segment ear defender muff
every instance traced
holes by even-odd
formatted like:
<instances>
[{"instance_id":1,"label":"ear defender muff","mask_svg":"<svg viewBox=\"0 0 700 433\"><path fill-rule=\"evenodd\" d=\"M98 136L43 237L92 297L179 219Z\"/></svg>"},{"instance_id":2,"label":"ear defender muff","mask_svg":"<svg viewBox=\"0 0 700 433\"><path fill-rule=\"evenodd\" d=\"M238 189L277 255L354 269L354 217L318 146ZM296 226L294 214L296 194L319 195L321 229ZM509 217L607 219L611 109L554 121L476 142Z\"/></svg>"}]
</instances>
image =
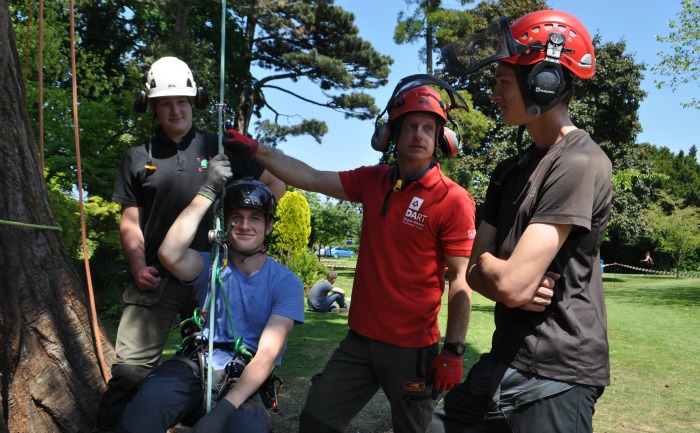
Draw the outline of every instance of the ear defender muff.
<instances>
[{"instance_id":1,"label":"ear defender muff","mask_svg":"<svg viewBox=\"0 0 700 433\"><path fill-rule=\"evenodd\" d=\"M197 92L193 99L194 99L194 104L195 108L199 109L203 109L208 108L209 104L209 96L206 87L197 85Z\"/></svg>"},{"instance_id":2,"label":"ear defender muff","mask_svg":"<svg viewBox=\"0 0 700 433\"><path fill-rule=\"evenodd\" d=\"M528 77L528 85L530 96L533 102L541 106L546 106L556 101L559 96L563 93L565 83L560 70L551 63L543 61L537 64L532 70Z\"/></svg>"},{"instance_id":3,"label":"ear defender muff","mask_svg":"<svg viewBox=\"0 0 700 433\"><path fill-rule=\"evenodd\" d=\"M435 115L439 125L444 125L449 121L457 127L448 114L448 110L459 108L468 110L468 105L461 95L448 84L441 79L425 74L415 74L403 78L398 82L386 107L379 115L375 122L375 128L371 140L372 149L383 153L389 150L392 143L396 143L401 128L402 116L412 112L425 112ZM460 145L458 135L445 127L437 136L435 144L435 152L439 147L445 156L454 156L460 151ZM437 86L447 91L450 102L449 106L443 101L439 91L429 86ZM388 113L388 119L382 122L382 117Z\"/></svg>"},{"instance_id":4,"label":"ear defender muff","mask_svg":"<svg viewBox=\"0 0 700 433\"><path fill-rule=\"evenodd\" d=\"M148 106L148 96L147 89L143 87L136 95L134 102L134 108L136 112L141 113L146 113ZM142 79L142 83L147 83L148 77L148 72L144 72Z\"/></svg>"},{"instance_id":5,"label":"ear defender muff","mask_svg":"<svg viewBox=\"0 0 700 433\"><path fill-rule=\"evenodd\" d=\"M209 97L206 88L202 86L198 86L196 95L193 98L193 103L195 108L200 109L204 109L208 108L209 104ZM147 91L143 89L137 93L134 103L134 108L136 112L141 113L146 113L149 105Z\"/></svg>"},{"instance_id":6,"label":"ear defender muff","mask_svg":"<svg viewBox=\"0 0 700 433\"><path fill-rule=\"evenodd\" d=\"M148 106L148 98L146 90L140 90L136 95L134 102L134 110L139 113L146 113Z\"/></svg>"},{"instance_id":7,"label":"ear defender muff","mask_svg":"<svg viewBox=\"0 0 700 433\"><path fill-rule=\"evenodd\" d=\"M443 127L443 132L438 140L438 146L445 157L454 157L460 152L461 148L461 144L458 135L453 131L447 127Z\"/></svg>"},{"instance_id":8,"label":"ear defender muff","mask_svg":"<svg viewBox=\"0 0 700 433\"><path fill-rule=\"evenodd\" d=\"M371 144L373 149L383 153L387 151L389 147L390 139L390 130L388 122L383 124L375 124L375 129L371 139Z\"/></svg>"}]
</instances>

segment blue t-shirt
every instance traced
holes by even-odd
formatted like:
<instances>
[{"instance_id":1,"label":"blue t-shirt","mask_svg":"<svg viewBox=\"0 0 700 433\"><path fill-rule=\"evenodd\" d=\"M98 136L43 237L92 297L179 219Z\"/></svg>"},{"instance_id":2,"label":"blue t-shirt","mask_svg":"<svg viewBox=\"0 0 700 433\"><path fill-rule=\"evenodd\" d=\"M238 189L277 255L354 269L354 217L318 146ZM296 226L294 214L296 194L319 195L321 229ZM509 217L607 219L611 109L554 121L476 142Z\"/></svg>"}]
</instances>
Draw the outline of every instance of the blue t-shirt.
<instances>
[{"instance_id":1,"label":"blue t-shirt","mask_svg":"<svg viewBox=\"0 0 700 433\"><path fill-rule=\"evenodd\" d=\"M229 309L226 308L220 284L216 288L214 343L234 343L236 338L241 337L244 346L253 352L257 351L260 337L271 314L276 314L293 320L297 323L304 323L304 291L302 282L291 270L268 256L266 262L258 272L251 276L244 275L234 266L229 265L221 271L221 277ZM192 284L197 288L200 307L204 308L207 297L210 295L211 267L207 265ZM215 349L213 356L213 368L222 370L231 359L233 352L223 349ZM204 336L209 336L210 318L208 316L203 331ZM200 252L206 264L210 264L210 253ZM284 347L276 361L277 366L281 365L281 361L284 351ZM235 334L231 331L229 316L233 323Z\"/></svg>"}]
</instances>

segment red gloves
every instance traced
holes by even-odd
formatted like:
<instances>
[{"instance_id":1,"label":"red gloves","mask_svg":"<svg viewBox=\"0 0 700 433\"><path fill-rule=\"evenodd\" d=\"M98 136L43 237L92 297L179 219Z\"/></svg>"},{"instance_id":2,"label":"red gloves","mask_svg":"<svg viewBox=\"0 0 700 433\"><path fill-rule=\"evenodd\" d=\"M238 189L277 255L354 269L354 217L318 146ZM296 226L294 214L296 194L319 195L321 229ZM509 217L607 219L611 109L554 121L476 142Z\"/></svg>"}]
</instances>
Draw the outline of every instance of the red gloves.
<instances>
[{"instance_id":1,"label":"red gloves","mask_svg":"<svg viewBox=\"0 0 700 433\"><path fill-rule=\"evenodd\" d=\"M240 133L234 129L229 129L224 133L223 142L225 149L235 155L253 157L256 153L259 146L259 142Z\"/></svg>"},{"instance_id":2,"label":"red gloves","mask_svg":"<svg viewBox=\"0 0 700 433\"><path fill-rule=\"evenodd\" d=\"M434 387L441 393L447 392L462 381L462 363L463 359L462 356L455 355L443 349L440 354L435 358L431 366L435 370L434 375Z\"/></svg>"}]
</instances>

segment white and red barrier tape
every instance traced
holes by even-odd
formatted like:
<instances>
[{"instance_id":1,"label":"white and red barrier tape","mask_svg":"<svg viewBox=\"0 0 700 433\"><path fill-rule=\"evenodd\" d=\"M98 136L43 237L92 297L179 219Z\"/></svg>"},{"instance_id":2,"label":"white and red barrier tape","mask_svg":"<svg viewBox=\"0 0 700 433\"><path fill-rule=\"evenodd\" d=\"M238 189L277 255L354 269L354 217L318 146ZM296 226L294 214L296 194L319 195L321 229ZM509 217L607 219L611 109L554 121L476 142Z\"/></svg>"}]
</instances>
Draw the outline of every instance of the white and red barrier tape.
<instances>
[{"instance_id":1,"label":"white and red barrier tape","mask_svg":"<svg viewBox=\"0 0 700 433\"><path fill-rule=\"evenodd\" d=\"M606 264L600 265L604 268L611 266L617 266L638 271L645 273L648 273L662 275L669 275L681 277L696 278L700 278L700 275L694 274L688 274L680 273L665 271L659 271L651 269L646 268L627 265L619 263L614 263L610 264Z\"/></svg>"}]
</instances>

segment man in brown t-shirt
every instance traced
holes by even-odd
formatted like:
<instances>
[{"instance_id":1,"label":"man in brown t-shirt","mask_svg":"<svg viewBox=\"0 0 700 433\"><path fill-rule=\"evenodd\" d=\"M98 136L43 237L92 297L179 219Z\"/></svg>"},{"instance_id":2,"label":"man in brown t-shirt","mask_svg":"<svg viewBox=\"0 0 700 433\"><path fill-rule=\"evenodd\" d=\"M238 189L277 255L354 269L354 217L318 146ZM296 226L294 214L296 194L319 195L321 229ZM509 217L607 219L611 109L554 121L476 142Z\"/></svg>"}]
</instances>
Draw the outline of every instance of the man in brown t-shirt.
<instances>
[{"instance_id":1,"label":"man in brown t-shirt","mask_svg":"<svg viewBox=\"0 0 700 433\"><path fill-rule=\"evenodd\" d=\"M442 51L451 70L468 74L491 62L499 61L491 100L498 105L504 123L526 129L535 144L519 155L501 162L493 173L484 204L484 217L478 228L468 270L468 286L495 302L495 329L491 351L481 357L464 382L450 391L434 413L430 432L464 431L475 426L484 426L490 431L527 433L592 432L592 417L597 399L609 383L609 350L599 251L610 215L611 193L611 161L587 133L574 125L567 110L575 77L587 79L594 75L595 58L590 36L578 19L562 11L544 10L525 15L509 26L505 18L480 34L453 44ZM490 34L498 50L495 55L471 66L469 47L483 47Z\"/></svg>"}]
</instances>

